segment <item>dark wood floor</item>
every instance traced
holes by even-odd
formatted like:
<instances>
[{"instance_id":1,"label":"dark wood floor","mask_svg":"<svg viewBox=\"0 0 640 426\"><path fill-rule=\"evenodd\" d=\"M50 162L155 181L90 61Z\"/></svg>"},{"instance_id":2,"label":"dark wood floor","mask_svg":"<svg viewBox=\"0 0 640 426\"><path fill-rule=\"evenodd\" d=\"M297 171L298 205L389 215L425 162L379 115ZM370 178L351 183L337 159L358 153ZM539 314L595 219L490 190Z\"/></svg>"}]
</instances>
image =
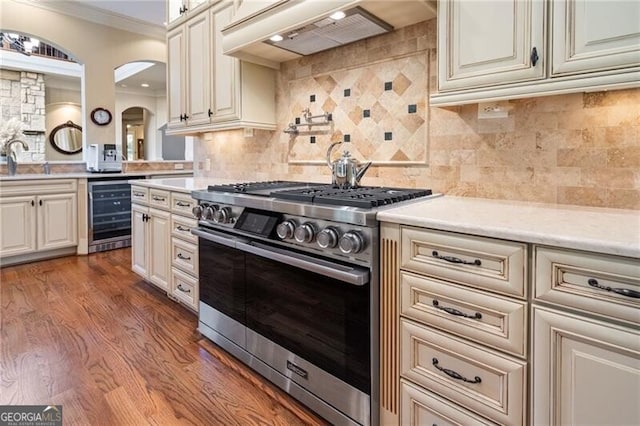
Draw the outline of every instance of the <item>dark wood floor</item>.
<instances>
[{"instance_id":1,"label":"dark wood floor","mask_svg":"<svg viewBox=\"0 0 640 426\"><path fill-rule=\"evenodd\" d=\"M197 317L130 272L130 249L123 249L84 256L55 259L0 269L0 404L62 404L65 425L163 425L186 424L228 425L279 425L326 424L295 401L198 334L196 330Z\"/></svg>"}]
</instances>

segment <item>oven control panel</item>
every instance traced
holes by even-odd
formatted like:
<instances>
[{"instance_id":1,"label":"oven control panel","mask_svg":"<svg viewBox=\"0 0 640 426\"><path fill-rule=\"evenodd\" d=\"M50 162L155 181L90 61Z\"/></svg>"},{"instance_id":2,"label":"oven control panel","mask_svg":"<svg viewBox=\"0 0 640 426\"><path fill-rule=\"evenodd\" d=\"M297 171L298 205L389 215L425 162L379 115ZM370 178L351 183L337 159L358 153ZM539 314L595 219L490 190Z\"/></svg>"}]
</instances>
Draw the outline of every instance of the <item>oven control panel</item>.
<instances>
[{"instance_id":1,"label":"oven control panel","mask_svg":"<svg viewBox=\"0 0 640 426\"><path fill-rule=\"evenodd\" d=\"M210 226L236 230L246 233L257 235L289 245L324 254L366 260L372 256L371 248L372 232L371 228L317 219L265 211L256 211L237 206L202 203L192 209L194 217Z\"/></svg>"}]
</instances>

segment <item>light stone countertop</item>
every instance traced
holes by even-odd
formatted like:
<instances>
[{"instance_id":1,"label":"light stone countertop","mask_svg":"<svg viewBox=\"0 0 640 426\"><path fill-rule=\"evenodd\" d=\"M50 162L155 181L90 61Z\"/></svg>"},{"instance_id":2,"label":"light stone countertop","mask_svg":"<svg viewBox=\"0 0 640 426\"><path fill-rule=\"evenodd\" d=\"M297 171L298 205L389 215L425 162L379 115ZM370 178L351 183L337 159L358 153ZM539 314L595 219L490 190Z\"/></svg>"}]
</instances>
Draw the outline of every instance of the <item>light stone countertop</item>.
<instances>
[{"instance_id":1,"label":"light stone countertop","mask_svg":"<svg viewBox=\"0 0 640 426\"><path fill-rule=\"evenodd\" d=\"M169 178L159 179L161 178L142 180L131 180L129 183L139 186L171 191L187 193L191 193L191 191L205 189L210 185L230 184L238 182L234 180L202 177L195 178Z\"/></svg>"},{"instance_id":2,"label":"light stone countertop","mask_svg":"<svg viewBox=\"0 0 640 426\"><path fill-rule=\"evenodd\" d=\"M461 197L444 196L393 208L386 209L377 214L377 218L382 222L389 222L524 242L631 257L640 258L640 211L630 210L546 204Z\"/></svg>"},{"instance_id":3,"label":"light stone countertop","mask_svg":"<svg viewBox=\"0 0 640 426\"><path fill-rule=\"evenodd\" d=\"M56 173L46 174L42 173L28 174L17 174L13 176L4 175L0 177L0 182L8 181L31 180L41 180L79 178L85 178L89 179L96 178L106 178L104 177L115 178L122 177L123 179L134 176L152 176L159 175L163 176L168 175L182 175L193 174L193 170L149 170L145 171L134 171L114 173L96 173L84 172Z\"/></svg>"}]
</instances>

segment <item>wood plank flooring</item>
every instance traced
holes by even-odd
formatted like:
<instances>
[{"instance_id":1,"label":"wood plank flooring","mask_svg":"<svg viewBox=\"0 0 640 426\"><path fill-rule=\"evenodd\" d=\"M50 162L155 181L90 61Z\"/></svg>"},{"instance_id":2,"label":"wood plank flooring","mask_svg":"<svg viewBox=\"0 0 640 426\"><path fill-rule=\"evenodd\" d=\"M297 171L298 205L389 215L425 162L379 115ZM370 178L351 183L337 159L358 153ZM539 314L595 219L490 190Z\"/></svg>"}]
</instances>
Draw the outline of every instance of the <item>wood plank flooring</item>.
<instances>
[{"instance_id":1,"label":"wood plank flooring","mask_svg":"<svg viewBox=\"0 0 640 426\"><path fill-rule=\"evenodd\" d=\"M324 421L196 332L197 317L130 271L130 249L122 249L85 256L61 258L0 269L0 404L62 404L65 425L175 425L179 424L234 425L326 425Z\"/></svg>"}]
</instances>

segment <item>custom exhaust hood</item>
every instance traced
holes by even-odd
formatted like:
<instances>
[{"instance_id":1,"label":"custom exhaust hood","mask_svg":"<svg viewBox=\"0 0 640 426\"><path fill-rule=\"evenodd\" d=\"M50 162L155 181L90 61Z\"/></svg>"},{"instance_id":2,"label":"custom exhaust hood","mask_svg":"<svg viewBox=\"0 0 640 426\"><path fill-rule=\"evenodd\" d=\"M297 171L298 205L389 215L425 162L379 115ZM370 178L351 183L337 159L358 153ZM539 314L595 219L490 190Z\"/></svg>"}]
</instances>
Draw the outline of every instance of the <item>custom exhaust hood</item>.
<instances>
[{"instance_id":1,"label":"custom exhaust hood","mask_svg":"<svg viewBox=\"0 0 640 426\"><path fill-rule=\"evenodd\" d=\"M435 17L436 9L436 0L417 0L411 1L391 0L243 0L231 23L222 29L222 47L224 53L248 61L278 69L281 62L344 45Z\"/></svg>"}]
</instances>

